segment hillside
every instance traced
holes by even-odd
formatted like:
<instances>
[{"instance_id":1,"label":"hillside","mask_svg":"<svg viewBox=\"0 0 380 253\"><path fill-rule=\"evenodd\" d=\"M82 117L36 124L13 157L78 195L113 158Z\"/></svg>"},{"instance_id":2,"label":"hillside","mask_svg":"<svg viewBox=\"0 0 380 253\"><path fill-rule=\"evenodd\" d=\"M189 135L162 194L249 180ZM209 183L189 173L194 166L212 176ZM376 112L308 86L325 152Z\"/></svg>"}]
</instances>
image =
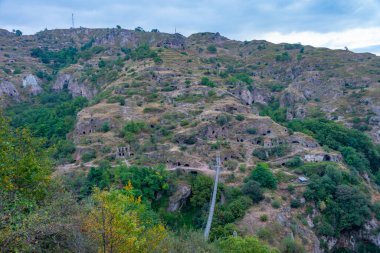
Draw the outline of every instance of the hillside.
<instances>
[{"instance_id":1,"label":"hillside","mask_svg":"<svg viewBox=\"0 0 380 253\"><path fill-rule=\"evenodd\" d=\"M275 44L265 41L235 41L213 33L199 33L186 37L182 35L114 29L79 29L47 30L28 36L18 36L5 30L0 30L0 103L13 128L28 127L34 136L46 138L46 147L52 147L55 164L55 176L71 180L88 177L97 169L107 171L110 185L117 176L112 170L121 166L162 166L171 173L170 189L156 208L162 212L174 204L173 215L160 213L171 227L176 219L188 226L189 220L205 214L194 211L208 206L208 196L200 206L189 205L190 199L196 195L194 182L189 177L200 174L212 176L215 157L220 153L223 169L221 176L224 189L220 190L220 205L213 237L218 238L231 232L230 223L242 235L255 235L275 247L281 248L284 240L290 235L309 252L323 252L343 248L356 250L366 244L380 246L379 221L380 214L379 175L380 156L378 145L380 138L380 58L372 54L359 54L344 50L333 50L295 44ZM254 197L243 213L228 219L224 213L238 198L226 189L241 188L244 196L256 196L260 190L264 196L259 201ZM276 186L267 186L253 175L261 166L275 177ZM204 222L198 220L194 228L202 228ZM158 201L159 188L151 198ZM72 187L74 192L79 193L81 187Z\"/></svg>"}]
</instances>

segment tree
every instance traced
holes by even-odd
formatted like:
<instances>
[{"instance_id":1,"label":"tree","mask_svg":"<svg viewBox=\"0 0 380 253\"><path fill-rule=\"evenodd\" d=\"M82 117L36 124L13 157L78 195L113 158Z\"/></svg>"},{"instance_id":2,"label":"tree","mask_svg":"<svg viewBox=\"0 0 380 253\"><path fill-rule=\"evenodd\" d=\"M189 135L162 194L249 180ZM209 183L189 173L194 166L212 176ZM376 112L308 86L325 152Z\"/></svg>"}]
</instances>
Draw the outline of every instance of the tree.
<instances>
[{"instance_id":1,"label":"tree","mask_svg":"<svg viewBox=\"0 0 380 253\"><path fill-rule=\"evenodd\" d=\"M22 36L22 32L20 30L16 30L15 32L16 36Z\"/></svg>"},{"instance_id":2,"label":"tree","mask_svg":"<svg viewBox=\"0 0 380 253\"><path fill-rule=\"evenodd\" d=\"M263 190L259 187L261 187L260 183L257 182L253 180L249 180L248 182L243 185L242 190L243 193L248 196L252 199L253 203L257 203L264 199L263 192Z\"/></svg>"},{"instance_id":3,"label":"tree","mask_svg":"<svg viewBox=\"0 0 380 253\"><path fill-rule=\"evenodd\" d=\"M134 29L136 32L145 32L143 28L139 26Z\"/></svg>"},{"instance_id":4,"label":"tree","mask_svg":"<svg viewBox=\"0 0 380 253\"><path fill-rule=\"evenodd\" d=\"M158 33L160 31L157 29L152 29L151 32Z\"/></svg>"},{"instance_id":5,"label":"tree","mask_svg":"<svg viewBox=\"0 0 380 253\"><path fill-rule=\"evenodd\" d=\"M104 253L119 252L153 252L167 236L167 232L161 224L155 225L144 224L140 218L146 211L145 206L141 204L141 197L134 197L132 193L132 185L128 184L122 191L113 189L109 191L102 191L95 187L92 197L93 205L85 220L84 228L97 244L100 251Z\"/></svg>"},{"instance_id":6,"label":"tree","mask_svg":"<svg viewBox=\"0 0 380 253\"><path fill-rule=\"evenodd\" d=\"M258 163L256 167L252 172L250 178L252 180L256 181L261 184L262 187L272 189L276 189L277 185L277 180L273 174L270 170L268 164L264 163Z\"/></svg>"},{"instance_id":7,"label":"tree","mask_svg":"<svg viewBox=\"0 0 380 253\"><path fill-rule=\"evenodd\" d=\"M117 29L121 29L121 26L119 25L116 26Z\"/></svg>"},{"instance_id":8,"label":"tree","mask_svg":"<svg viewBox=\"0 0 380 253\"><path fill-rule=\"evenodd\" d=\"M274 253L278 252L277 250L272 248L266 244L255 237L251 236L243 237L237 236L239 237L230 237L225 240L224 240L219 243L222 250L222 252L247 253Z\"/></svg>"},{"instance_id":9,"label":"tree","mask_svg":"<svg viewBox=\"0 0 380 253\"><path fill-rule=\"evenodd\" d=\"M22 129L13 130L9 125L8 121L0 114L0 211L0 251L4 252L13 251L12 249L21 247L17 244L21 238L18 234L21 227L22 223L30 212L37 208L39 202L43 200L47 193L47 188L50 184L51 164L48 158L48 154L42 145L42 142L33 138L28 130Z\"/></svg>"}]
</instances>

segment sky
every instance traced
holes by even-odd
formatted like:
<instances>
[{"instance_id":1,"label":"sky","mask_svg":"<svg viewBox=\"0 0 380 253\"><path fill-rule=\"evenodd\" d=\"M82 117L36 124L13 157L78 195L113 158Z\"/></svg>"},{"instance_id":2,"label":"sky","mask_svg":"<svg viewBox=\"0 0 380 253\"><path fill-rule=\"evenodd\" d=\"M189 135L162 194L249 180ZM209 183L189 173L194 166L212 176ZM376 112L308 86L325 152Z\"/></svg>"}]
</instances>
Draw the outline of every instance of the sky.
<instances>
[{"instance_id":1,"label":"sky","mask_svg":"<svg viewBox=\"0 0 380 253\"><path fill-rule=\"evenodd\" d=\"M351 51L362 52L371 52L380 55L380 0L228 0L142 0L136 1L122 0L0 0L0 28L9 30L18 29L25 34L32 34L45 29L68 28L72 26L71 16L74 12L74 27L104 28L119 25L123 28L132 29L139 26L148 31L155 28L163 32L174 33L175 30L185 36L199 32L217 32L231 39L246 41L261 39L276 43L300 43L307 45L337 49L343 49L346 45Z\"/></svg>"}]
</instances>

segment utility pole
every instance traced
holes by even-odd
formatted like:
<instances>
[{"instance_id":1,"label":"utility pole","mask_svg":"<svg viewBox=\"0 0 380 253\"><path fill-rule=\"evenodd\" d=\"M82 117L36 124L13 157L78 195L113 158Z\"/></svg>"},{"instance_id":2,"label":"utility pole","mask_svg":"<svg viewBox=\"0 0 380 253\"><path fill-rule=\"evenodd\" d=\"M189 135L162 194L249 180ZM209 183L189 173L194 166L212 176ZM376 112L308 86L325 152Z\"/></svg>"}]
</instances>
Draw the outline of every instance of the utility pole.
<instances>
[{"instance_id":1,"label":"utility pole","mask_svg":"<svg viewBox=\"0 0 380 253\"><path fill-rule=\"evenodd\" d=\"M72 28L75 28L74 21L74 14L72 12Z\"/></svg>"},{"instance_id":2,"label":"utility pole","mask_svg":"<svg viewBox=\"0 0 380 253\"><path fill-rule=\"evenodd\" d=\"M217 193L219 176L221 168L221 164L220 153L218 153L216 159L216 172L215 176L214 185L210 207L209 214L205 230L204 235L206 241L208 240L212 222L215 206L216 201L216 197Z\"/></svg>"}]
</instances>

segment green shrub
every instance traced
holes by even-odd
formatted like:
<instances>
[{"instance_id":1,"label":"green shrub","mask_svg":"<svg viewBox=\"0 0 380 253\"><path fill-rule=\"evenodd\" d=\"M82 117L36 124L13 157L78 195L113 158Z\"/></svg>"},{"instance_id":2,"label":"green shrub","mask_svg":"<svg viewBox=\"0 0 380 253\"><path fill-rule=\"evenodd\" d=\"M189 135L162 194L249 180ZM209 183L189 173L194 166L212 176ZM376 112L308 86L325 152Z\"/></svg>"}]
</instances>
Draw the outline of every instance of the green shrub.
<instances>
[{"instance_id":1,"label":"green shrub","mask_svg":"<svg viewBox=\"0 0 380 253\"><path fill-rule=\"evenodd\" d=\"M230 253L230 252L239 253L276 253L277 251L255 237L251 236L243 237L238 236L236 237L229 237L225 240L221 240L219 244L222 250L221 252Z\"/></svg>"},{"instance_id":2,"label":"green shrub","mask_svg":"<svg viewBox=\"0 0 380 253\"><path fill-rule=\"evenodd\" d=\"M280 245L281 252L286 253L306 253L306 251L303 246L301 242L295 241L293 238L289 237L285 237L281 242L281 247Z\"/></svg>"},{"instance_id":3,"label":"green shrub","mask_svg":"<svg viewBox=\"0 0 380 253\"><path fill-rule=\"evenodd\" d=\"M257 133L257 129L255 128L250 128L246 129L246 131L248 134L255 135Z\"/></svg>"},{"instance_id":4,"label":"green shrub","mask_svg":"<svg viewBox=\"0 0 380 253\"><path fill-rule=\"evenodd\" d=\"M298 167L303 165L303 163L302 159L298 156L295 157L287 161L285 164L286 167L293 168Z\"/></svg>"},{"instance_id":5,"label":"green shrub","mask_svg":"<svg viewBox=\"0 0 380 253\"><path fill-rule=\"evenodd\" d=\"M104 122L101 127L101 131L104 132L108 132L110 130L110 126L109 122Z\"/></svg>"},{"instance_id":6,"label":"green shrub","mask_svg":"<svg viewBox=\"0 0 380 253\"><path fill-rule=\"evenodd\" d=\"M276 58L275 58L277 62L287 62L291 61L291 56L287 53L289 52L285 52L279 55L276 55Z\"/></svg>"},{"instance_id":7,"label":"green shrub","mask_svg":"<svg viewBox=\"0 0 380 253\"><path fill-rule=\"evenodd\" d=\"M229 160L224 162L223 163L224 167L228 170L231 171L235 171L238 165L238 162L234 160Z\"/></svg>"},{"instance_id":8,"label":"green shrub","mask_svg":"<svg viewBox=\"0 0 380 253\"><path fill-rule=\"evenodd\" d=\"M239 121L241 121L245 120L245 119L244 115L240 114L239 114L235 116L235 119Z\"/></svg>"},{"instance_id":9,"label":"green shrub","mask_svg":"<svg viewBox=\"0 0 380 253\"><path fill-rule=\"evenodd\" d=\"M261 189L261 185L257 181L251 180L250 180L244 184L242 188L242 193L246 195L252 199L253 203L257 203L264 199L263 190Z\"/></svg>"},{"instance_id":10,"label":"green shrub","mask_svg":"<svg viewBox=\"0 0 380 253\"><path fill-rule=\"evenodd\" d=\"M256 167L252 172L249 178L252 180L257 181L262 187L272 189L276 189L277 187L277 180L269 168L268 164L264 163L258 163Z\"/></svg>"},{"instance_id":11,"label":"green shrub","mask_svg":"<svg viewBox=\"0 0 380 253\"><path fill-rule=\"evenodd\" d=\"M95 150L89 150L82 154L81 158L84 163L85 161L85 163L90 161L96 158L96 154Z\"/></svg>"},{"instance_id":12,"label":"green shrub","mask_svg":"<svg viewBox=\"0 0 380 253\"><path fill-rule=\"evenodd\" d=\"M290 203L291 208L299 208L301 204L299 199L298 198L296 199L292 199Z\"/></svg>"},{"instance_id":13,"label":"green shrub","mask_svg":"<svg viewBox=\"0 0 380 253\"><path fill-rule=\"evenodd\" d=\"M207 50L208 52L213 54L217 53L217 49L215 45L209 45L207 48Z\"/></svg>"},{"instance_id":14,"label":"green shrub","mask_svg":"<svg viewBox=\"0 0 380 253\"><path fill-rule=\"evenodd\" d=\"M268 221L268 215L264 214L259 217L260 221L264 222Z\"/></svg>"},{"instance_id":15,"label":"green shrub","mask_svg":"<svg viewBox=\"0 0 380 253\"><path fill-rule=\"evenodd\" d=\"M207 77L202 77L201 80L200 84L205 86L212 87L216 87L216 84Z\"/></svg>"},{"instance_id":16,"label":"green shrub","mask_svg":"<svg viewBox=\"0 0 380 253\"><path fill-rule=\"evenodd\" d=\"M272 201L271 206L276 209L280 208L281 207L281 203L280 200L276 199Z\"/></svg>"},{"instance_id":17,"label":"green shrub","mask_svg":"<svg viewBox=\"0 0 380 253\"><path fill-rule=\"evenodd\" d=\"M222 114L218 116L217 115L216 122L221 126L223 126L230 122L231 118L231 116L226 114Z\"/></svg>"}]
</instances>

